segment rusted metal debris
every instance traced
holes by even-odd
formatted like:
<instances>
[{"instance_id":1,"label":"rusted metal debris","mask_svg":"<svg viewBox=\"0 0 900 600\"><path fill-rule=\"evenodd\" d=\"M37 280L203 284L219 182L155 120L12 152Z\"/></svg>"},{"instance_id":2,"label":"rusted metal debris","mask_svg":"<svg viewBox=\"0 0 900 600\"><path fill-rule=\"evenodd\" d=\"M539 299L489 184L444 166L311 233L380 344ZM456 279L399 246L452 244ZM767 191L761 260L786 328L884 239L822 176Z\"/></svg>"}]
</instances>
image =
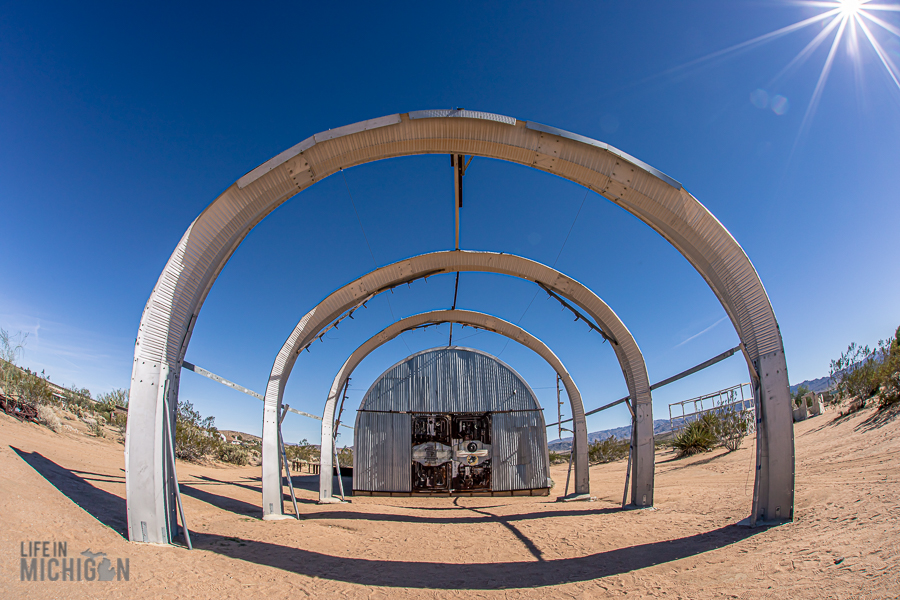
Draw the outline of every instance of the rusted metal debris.
<instances>
[{"instance_id":1,"label":"rusted metal debris","mask_svg":"<svg viewBox=\"0 0 900 600\"><path fill-rule=\"evenodd\" d=\"M14 399L12 397L0 394L0 410L7 414L23 421L37 422L38 413L36 408L33 404Z\"/></svg>"}]
</instances>

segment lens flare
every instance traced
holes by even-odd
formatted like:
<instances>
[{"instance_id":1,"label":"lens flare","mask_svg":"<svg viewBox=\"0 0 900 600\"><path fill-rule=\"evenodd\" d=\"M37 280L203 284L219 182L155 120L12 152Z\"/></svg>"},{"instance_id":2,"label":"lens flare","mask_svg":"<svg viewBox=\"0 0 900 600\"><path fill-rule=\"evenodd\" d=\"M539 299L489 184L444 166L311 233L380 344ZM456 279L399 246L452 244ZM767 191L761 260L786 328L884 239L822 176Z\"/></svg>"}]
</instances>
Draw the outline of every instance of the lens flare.
<instances>
[{"instance_id":1,"label":"lens flare","mask_svg":"<svg viewBox=\"0 0 900 600\"><path fill-rule=\"evenodd\" d=\"M793 150L810 126L833 66L840 55L849 57L856 72L858 82L864 65L873 63L863 61L861 54L868 46L887 76L896 88L900 91L900 28L878 16L900 12L900 2L872 0L793 0L793 4L821 11L797 22L723 49L665 71L660 75L668 75L720 61L816 25L817 33L765 86L751 93L750 102L758 108L769 108L778 115L786 114L790 104L784 96L770 96L764 89L774 89L778 81L801 67L823 46L828 47L828 52L802 119Z\"/></svg>"},{"instance_id":2,"label":"lens flare","mask_svg":"<svg viewBox=\"0 0 900 600\"><path fill-rule=\"evenodd\" d=\"M839 0L839 4L840 14L848 16L852 16L858 13L864 2L860 0Z\"/></svg>"}]
</instances>

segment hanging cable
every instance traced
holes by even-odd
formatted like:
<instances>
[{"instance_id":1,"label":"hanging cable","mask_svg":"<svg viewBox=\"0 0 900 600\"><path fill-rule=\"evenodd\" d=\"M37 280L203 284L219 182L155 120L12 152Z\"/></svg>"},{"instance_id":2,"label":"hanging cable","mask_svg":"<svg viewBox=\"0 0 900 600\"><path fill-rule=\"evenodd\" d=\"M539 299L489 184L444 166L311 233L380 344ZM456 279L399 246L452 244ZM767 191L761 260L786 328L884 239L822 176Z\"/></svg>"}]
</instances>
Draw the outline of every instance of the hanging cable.
<instances>
[{"instance_id":1,"label":"hanging cable","mask_svg":"<svg viewBox=\"0 0 900 600\"><path fill-rule=\"evenodd\" d=\"M586 191L578 210L557 256L552 265L554 269L564 249L584 206L586 199L590 189L586 189ZM527 313L540 291L536 291L533 297L515 324L518 325ZM497 356L498 358L505 350L508 345L510 340L508 338L503 348Z\"/></svg>"},{"instance_id":2,"label":"hanging cable","mask_svg":"<svg viewBox=\"0 0 900 600\"><path fill-rule=\"evenodd\" d=\"M377 268L378 264L366 233L350 189L349 184L343 169L340 169L347 190L350 201L357 219L366 244L368 248L375 267ZM397 320L391 305L390 298L386 296L389 309L393 321ZM408 344L402 336L400 339L404 342L410 354L413 354Z\"/></svg>"},{"instance_id":3,"label":"hanging cable","mask_svg":"<svg viewBox=\"0 0 900 600\"><path fill-rule=\"evenodd\" d=\"M457 270L455 285L453 302L451 307L451 311L456 309L458 294L460 272ZM453 323L451 320L450 325L448 347L452 346L453 330Z\"/></svg>"},{"instance_id":4,"label":"hanging cable","mask_svg":"<svg viewBox=\"0 0 900 600\"><path fill-rule=\"evenodd\" d=\"M377 263L362 222L354 201L345 173L341 168L341 172L351 203L352 207L356 216L363 236L368 249L373 261L377 269Z\"/></svg>"}]
</instances>

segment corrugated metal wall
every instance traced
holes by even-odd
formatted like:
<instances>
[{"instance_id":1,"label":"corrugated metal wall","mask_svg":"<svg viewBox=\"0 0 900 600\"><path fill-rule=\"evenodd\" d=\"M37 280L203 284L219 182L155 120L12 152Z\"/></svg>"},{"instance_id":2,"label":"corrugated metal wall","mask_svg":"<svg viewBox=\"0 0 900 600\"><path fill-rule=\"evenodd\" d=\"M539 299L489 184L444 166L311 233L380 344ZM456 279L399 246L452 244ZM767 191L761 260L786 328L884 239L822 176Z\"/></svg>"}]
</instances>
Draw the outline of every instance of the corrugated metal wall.
<instances>
[{"instance_id":1,"label":"corrugated metal wall","mask_svg":"<svg viewBox=\"0 0 900 600\"><path fill-rule=\"evenodd\" d=\"M385 371L368 390L358 411L354 436L354 489L362 491L411 492L411 415L399 412L472 413L492 412L492 491L539 489L548 487L548 457L544 417L533 391L516 372L499 360L480 351L456 347L427 350L409 357Z\"/></svg>"},{"instance_id":2,"label":"corrugated metal wall","mask_svg":"<svg viewBox=\"0 0 900 600\"><path fill-rule=\"evenodd\" d=\"M411 492L411 418L409 414L358 412L356 421L353 460L353 489L369 491Z\"/></svg>"},{"instance_id":3,"label":"corrugated metal wall","mask_svg":"<svg viewBox=\"0 0 900 600\"><path fill-rule=\"evenodd\" d=\"M493 491L535 489L548 487L549 471L547 457L547 441L542 412L499 413L492 416L492 487Z\"/></svg>"},{"instance_id":4,"label":"corrugated metal wall","mask_svg":"<svg viewBox=\"0 0 900 600\"><path fill-rule=\"evenodd\" d=\"M511 368L491 356L476 350L453 347L427 350L409 357L385 371L366 393L359 410L382 411L439 412L486 412L540 409L537 400L528 386Z\"/></svg>"}]
</instances>

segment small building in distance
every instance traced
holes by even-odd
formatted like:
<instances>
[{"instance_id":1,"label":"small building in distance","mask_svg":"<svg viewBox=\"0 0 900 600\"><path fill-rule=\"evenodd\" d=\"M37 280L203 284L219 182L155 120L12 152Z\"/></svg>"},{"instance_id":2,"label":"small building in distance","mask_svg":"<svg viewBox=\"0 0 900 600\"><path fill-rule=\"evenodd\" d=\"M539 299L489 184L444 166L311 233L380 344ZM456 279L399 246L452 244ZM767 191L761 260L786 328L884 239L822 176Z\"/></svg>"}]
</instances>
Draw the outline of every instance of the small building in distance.
<instances>
[{"instance_id":1,"label":"small building in distance","mask_svg":"<svg viewBox=\"0 0 900 600\"><path fill-rule=\"evenodd\" d=\"M358 410L354 434L353 489L355 495L547 495L551 484L545 424L542 410L532 389L518 373L497 358L479 350L457 347L441 347L413 354L386 370L368 389Z\"/></svg>"}]
</instances>

